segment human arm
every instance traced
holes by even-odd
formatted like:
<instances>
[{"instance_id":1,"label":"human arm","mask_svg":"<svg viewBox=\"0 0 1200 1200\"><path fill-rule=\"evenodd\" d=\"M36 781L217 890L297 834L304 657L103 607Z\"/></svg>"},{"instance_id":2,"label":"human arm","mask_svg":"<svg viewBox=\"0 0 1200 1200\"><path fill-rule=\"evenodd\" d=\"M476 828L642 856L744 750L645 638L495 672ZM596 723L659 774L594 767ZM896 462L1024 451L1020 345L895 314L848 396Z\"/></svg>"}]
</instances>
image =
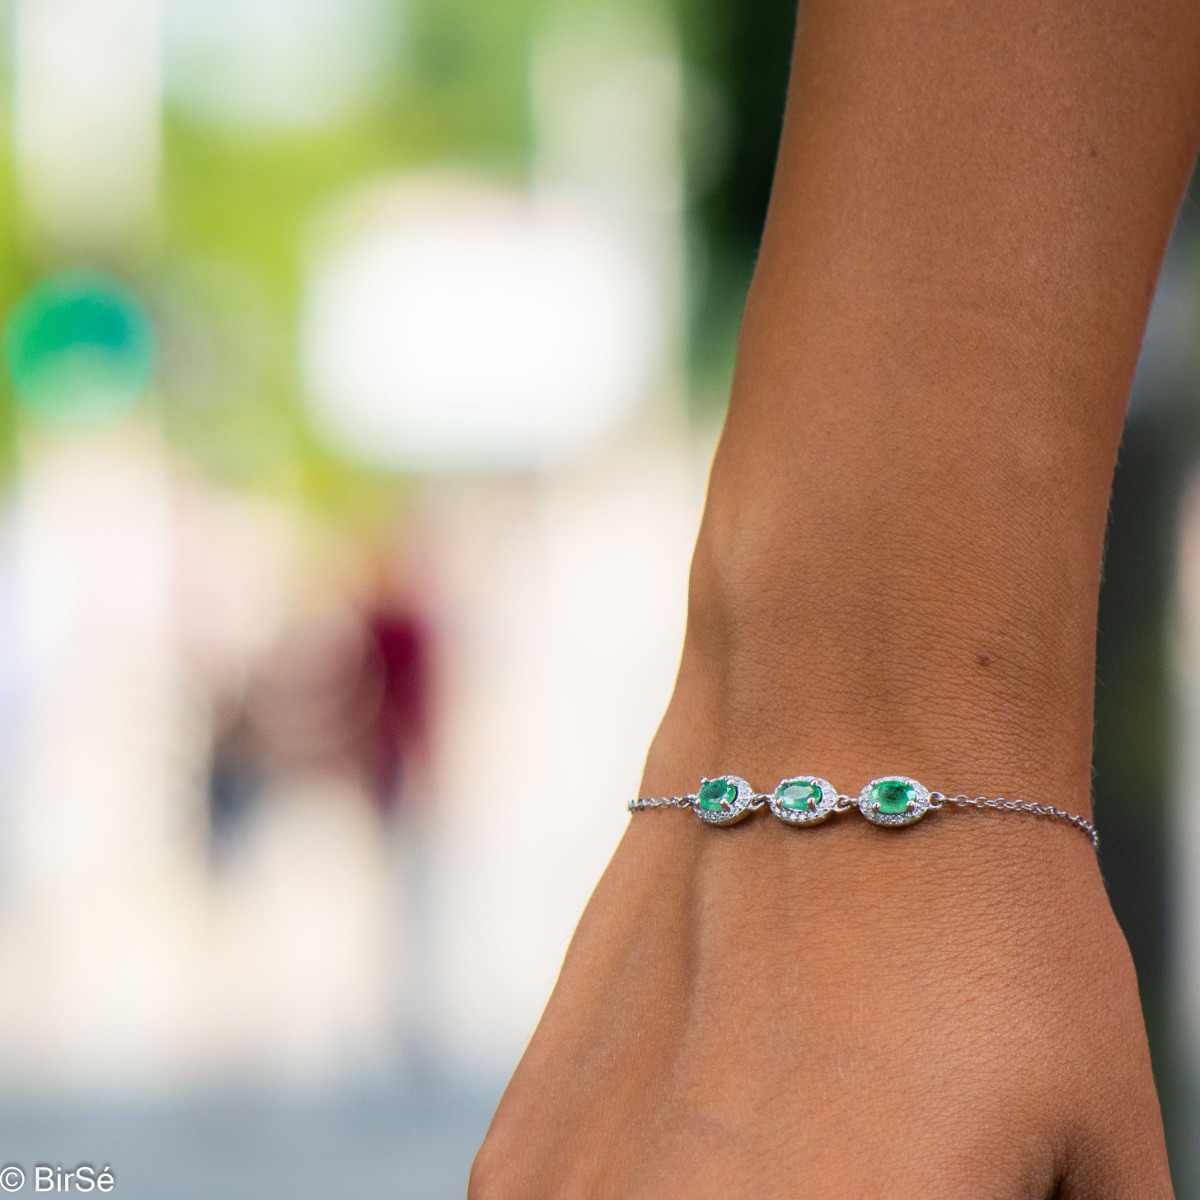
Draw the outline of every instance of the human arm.
<instances>
[{"instance_id":1,"label":"human arm","mask_svg":"<svg viewBox=\"0 0 1200 1200\"><path fill-rule=\"evenodd\" d=\"M765 790L788 773L814 772L852 792L875 775L902 771L946 792L1001 793L1089 812L1095 615L1108 493L1130 380L1165 242L1196 152L1200 122L1200 10L1192 3L816 3L803 5L771 211L744 322L733 394L693 564L687 634L676 690L648 759L641 795L692 791L700 774L740 773ZM498 1113L474 1175L477 1200L514 1196L1157 1197L1171 1194L1134 977L1088 843L1072 828L1006 813L943 813L899 835L847 819L801 831L764 818L717 831L674 811L636 815L581 924L550 1005Z\"/></svg>"}]
</instances>

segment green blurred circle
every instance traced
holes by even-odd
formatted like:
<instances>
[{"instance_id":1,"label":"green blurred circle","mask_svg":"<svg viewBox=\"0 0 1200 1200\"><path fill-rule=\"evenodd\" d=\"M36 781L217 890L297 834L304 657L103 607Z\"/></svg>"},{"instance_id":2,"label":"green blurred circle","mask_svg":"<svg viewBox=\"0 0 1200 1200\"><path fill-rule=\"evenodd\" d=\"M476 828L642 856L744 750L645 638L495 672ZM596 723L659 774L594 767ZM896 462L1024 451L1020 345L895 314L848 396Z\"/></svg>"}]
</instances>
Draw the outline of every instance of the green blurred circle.
<instances>
[{"instance_id":1,"label":"green blurred circle","mask_svg":"<svg viewBox=\"0 0 1200 1200\"><path fill-rule=\"evenodd\" d=\"M4 333L4 351L17 399L21 406L41 417L58 421L92 422L114 419L138 401L148 385L154 357L154 338L151 323L136 293L118 280L102 273L79 271L47 278L28 291L13 310Z\"/></svg>"}]
</instances>

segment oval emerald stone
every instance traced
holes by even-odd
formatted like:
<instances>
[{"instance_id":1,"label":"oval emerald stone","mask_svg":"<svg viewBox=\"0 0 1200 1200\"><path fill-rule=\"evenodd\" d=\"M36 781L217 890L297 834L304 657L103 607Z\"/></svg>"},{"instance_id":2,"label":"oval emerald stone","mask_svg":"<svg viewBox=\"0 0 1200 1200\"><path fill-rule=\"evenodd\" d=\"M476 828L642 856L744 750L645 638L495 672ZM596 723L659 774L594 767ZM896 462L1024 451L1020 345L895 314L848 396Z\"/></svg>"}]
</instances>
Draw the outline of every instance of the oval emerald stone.
<instances>
[{"instance_id":1,"label":"oval emerald stone","mask_svg":"<svg viewBox=\"0 0 1200 1200\"><path fill-rule=\"evenodd\" d=\"M738 792L737 784L724 777L703 781L697 795L697 806L709 812L723 812L728 810L736 799Z\"/></svg>"},{"instance_id":2,"label":"oval emerald stone","mask_svg":"<svg viewBox=\"0 0 1200 1200\"><path fill-rule=\"evenodd\" d=\"M871 790L870 797L872 804L876 806L879 812L890 815L898 815L908 811L909 803L916 801L917 791L913 786L898 780L884 780L875 784Z\"/></svg>"},{"instance_id":3,"label":"oval emerald stone","mask_svg":"<svg viewBox=\"0 0 1200 1200\"><path fill-rule=\"evenodd\" d=\"M774 793L782 809L793 811L813 811L821 800L821 789L819 785L809 781L794 780L781 783Z\"/></svg>"}]
</instances>

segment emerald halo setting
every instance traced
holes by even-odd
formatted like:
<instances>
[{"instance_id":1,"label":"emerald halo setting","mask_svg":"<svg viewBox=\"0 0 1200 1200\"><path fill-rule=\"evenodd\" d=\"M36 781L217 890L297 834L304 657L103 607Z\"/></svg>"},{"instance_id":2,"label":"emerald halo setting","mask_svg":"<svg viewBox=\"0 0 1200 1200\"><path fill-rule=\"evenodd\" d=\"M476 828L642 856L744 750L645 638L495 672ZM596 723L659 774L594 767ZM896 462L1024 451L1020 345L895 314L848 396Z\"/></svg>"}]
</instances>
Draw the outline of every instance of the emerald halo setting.
<instances>
[{"instance_id":1,"label":"emerald halo setting","mask_svg":"<svg viewBox=\"0 0 1200 1200\"><path fill-rule=\"evenodd\" d=\"M737 776L727 775L703 780L695 796L693 807L697 816L710 824L727 825L743 819L751 810L757 797L747 781Z\"/></svg>"},{"instance_id":2,"label":"emerald halo setting","mask_svg":"<svg viewBox=\"0 0 1200 1200\"><path fill-rule=\"evenodd\" d=\"M916 780L901 776L885 776L873 780L862 789L857 802L860 813L875 824L886 826L897 826L908 825L922 818L931 808L929 791Z\"/></svg>"},{"instance_id":3,"label":"emerald halo setting","mask_svg":"<svg viewBox=\"0 0 1200 1200\"><path fill-rule=\"evenodd\" d=\"M867 784L856 798L839 792L829 782L816 776L798 775L783 779L770 794L758 794L745 779L731 774L702 779L697 793L632 799L627 802L628 812L667 808L690 809L705 823L721 826L734 824L760 808L769 807L774 816L790 825L814 825L831 816L857 808L861 815L875 825L894 828L911 825L933 810L972 809L1046 817L1071 825L1087 836L1095 849L1099 846L1095 826L1088 818L1050 804L1001 797L952 795L930 790L913 778L899 775L880 776Z\"/></svg>"},{"instance_id":4,"label":"emerald halo setting","mask_svg":"<svg viewBox=\"0 0 1200 1200\"><path fill-rule=\"evenodd\" d=\"M781 781L767 800L771 812L779 819L792 824L813 824L827 819L835 810L837 799L837 790L827 781L813 776L798 776Z\"/></svg>"}]
</instances>

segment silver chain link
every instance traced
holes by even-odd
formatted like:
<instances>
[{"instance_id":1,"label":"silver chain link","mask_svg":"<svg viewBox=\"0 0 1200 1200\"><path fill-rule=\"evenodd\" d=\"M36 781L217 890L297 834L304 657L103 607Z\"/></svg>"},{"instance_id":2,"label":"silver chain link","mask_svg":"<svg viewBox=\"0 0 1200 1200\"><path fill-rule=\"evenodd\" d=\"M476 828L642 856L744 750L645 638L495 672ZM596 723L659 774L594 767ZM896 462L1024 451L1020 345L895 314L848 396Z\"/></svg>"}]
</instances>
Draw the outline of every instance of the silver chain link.
<instances>
[{"instance_id":1,"label":"silver chain link","mask_svg":"<svg viewBox=\"0 0 1200 1200\"><path fill-rule=\"evenodd\" d=\"M1079 829L1088 836L1094 847L1098 847L1098 835L1094 824L1083 817L1053 806L1002 797L971 797L964 794L949 796L932 790L929 794L929 809L937 810L949 805L961 808L968 807L1027 813L1064 821ZM671 807L682 809L692 808L697 798L694 794L680 796L651 798L636 798L629 801L626 808L631 812ZM858 798L838 793L833 809L837 813L845 812L858 806ZM768 805L769 796L755 793L746 808L751 812Z\"/></svg>"},{"instance_id":2,"label":"silver chain link","mask_svg":"<svg viewBox=\"0 0 1200 1200\"><path fill-rule=\"evenodd\" d=\"M947 796L933 790L929 795L931 809L938 809L947 804L962 808L969 807L1007 811L1023 812L1065 821L1084 832L1091 840L1094 847L1098 847L1098 835L1093 823L1083 817L1053 806L1002 797L971 797L964 794Z\"/></svg>"},{"instance_id":3,"label":"silver chain link","mask_svg":"<svg viewBox=\"0 0 1200 1200\"><path fill-rule=\"evenodd\" d=\"M636 798L629 801L626 808L631 812L650 809L673 807L683 809L690 808L696 799L695 795L685 795L685 796L650 798Z\"/></svg>"}]
</instances>

